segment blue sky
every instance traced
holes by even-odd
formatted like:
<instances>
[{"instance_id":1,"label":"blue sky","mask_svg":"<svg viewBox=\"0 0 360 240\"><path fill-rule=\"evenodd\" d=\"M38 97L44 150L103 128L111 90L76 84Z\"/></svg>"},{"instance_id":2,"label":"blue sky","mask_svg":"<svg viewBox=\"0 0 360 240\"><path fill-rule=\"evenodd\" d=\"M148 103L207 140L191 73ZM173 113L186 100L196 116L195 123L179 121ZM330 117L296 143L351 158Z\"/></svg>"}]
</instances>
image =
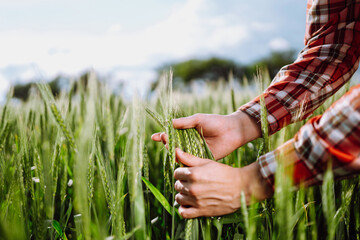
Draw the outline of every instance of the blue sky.
<instances>
[{"instance_id":1,"label":"blue sky","mask_svg":"<svg viewBox=\"0 0 360 240\"><path fill-rule=\"evenodd\" d=\"M183 60L193 57L217 56L230 58L240 62L247 63L266 55L272 50L279 50L291 48L298 50L302 49L305 26L306 1L292 0L254 0L250 1L228 0L219 1L213 0L146 0L113 0L109 1L79 0L74 1L66 0L0 0L0 99L9 86L18 82L27 82L40 77L51 78L61 73L75 76L87 69L92 68L101 73L108 76L110 85L116 85L121 81L132 87L144 87L155 78L155 68L166 62Z\"/></svg>"}]
</instances>

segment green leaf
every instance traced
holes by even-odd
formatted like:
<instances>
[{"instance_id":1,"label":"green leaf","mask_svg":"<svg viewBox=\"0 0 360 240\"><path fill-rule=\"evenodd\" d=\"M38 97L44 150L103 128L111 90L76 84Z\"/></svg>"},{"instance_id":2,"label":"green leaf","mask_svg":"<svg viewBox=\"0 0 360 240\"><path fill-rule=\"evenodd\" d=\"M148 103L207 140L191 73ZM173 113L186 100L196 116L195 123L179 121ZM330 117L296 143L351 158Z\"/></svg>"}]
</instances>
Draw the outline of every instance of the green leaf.
<instances>
[{"instance_id":1,"label":"green leaf","mask_svg":"<svg viewBox=\"0 0 360 240\"><path fill-rule=\"evenodd\" d=\"M59 222L55 220L53 220L52 225L55 230L60 237L61 239L66 240L67 240L67 238L61 227Z\"/></svg>"},{"instance_id":2,"label":"green leaf","mask_svg":"<svg viewBox=\"0 0 360 240\"><path fill-rule=\"evenodd\" d=\"M237 109L236 105L235 98L234 88L232 86L231 91L231 96L232 110L235 112Z\"/></svg>"},{"instance_id":3,"label":"green leaf","mask_svg":"<svg viewBox=\"0 0 360 240\"><path fill-rule=\"evenodd\" d=\"M132 237L135 233L135 232L141 228L142 227L138 226L134 228L133 227L132 231L128 233L121 237L119 238L121 239L125 239L126 240Z\"/></svg>"},{"instance_id":4,"label":"green leaf","mask_svg":"<svg viewBox=\"0 0 360 240\"><path fill-rule=\"evenodd\" d=\"M172 214L172 208L168 201L166 199L156 187L150 182L145 178L143 176L142 179L145 184L149 189L155 197L161 204L166 210L171 216ZM178 211L179 210L175 209L176 212L180 218L182 218L178 212Z\"/></svg>"},{"instance_id":5,"label":"green leaf","mask_svg":"<svg viewBox=\"0 0 360 240\"><path fill-rule=\"evenodd\" d=\"M148 107L146 107L145 110L148 115L157 123L164 129L166 129L166 125L164 121L159 114L154 111L153 111Z\"/></svg>"}]
</instances>

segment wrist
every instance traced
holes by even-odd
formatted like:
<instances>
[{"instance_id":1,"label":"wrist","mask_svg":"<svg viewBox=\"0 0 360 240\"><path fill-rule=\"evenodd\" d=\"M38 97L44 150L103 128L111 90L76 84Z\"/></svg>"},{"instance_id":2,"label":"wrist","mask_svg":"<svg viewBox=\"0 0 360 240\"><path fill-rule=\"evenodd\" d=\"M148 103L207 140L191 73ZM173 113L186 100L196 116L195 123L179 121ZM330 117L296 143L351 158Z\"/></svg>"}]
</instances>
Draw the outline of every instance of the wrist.
<instances>
[{"instance_id":1,"label":"wrist","mask_svg":"<svg viewBox=\"0 0 360 240\"><path fill-rule=\"evenodd\" d=\"M261 201L267 199L273 195L273 189L263 176L261 174L260 170L260 166L257 161L247 166L238 169L238 176L239 176L238 180L240 184L240 188L244 193L248 204L251 203L251 200Z\"/></svg>"},{"instance_id":2,"label":"wrist","mask_svg":"<svg viewBox=\"0 0 360 240\"><path fill-rule=\"evenodd\" d=\"M238 129L238 133L241 138L240 142L239 143L239 147L257 138L261 137L261 128L260 123L259 123L254 119L246 113L240 110L237 110L237 111L229 115L230 117L234 118L237 125L236 129Z\"/></svg>"}]
</instances>

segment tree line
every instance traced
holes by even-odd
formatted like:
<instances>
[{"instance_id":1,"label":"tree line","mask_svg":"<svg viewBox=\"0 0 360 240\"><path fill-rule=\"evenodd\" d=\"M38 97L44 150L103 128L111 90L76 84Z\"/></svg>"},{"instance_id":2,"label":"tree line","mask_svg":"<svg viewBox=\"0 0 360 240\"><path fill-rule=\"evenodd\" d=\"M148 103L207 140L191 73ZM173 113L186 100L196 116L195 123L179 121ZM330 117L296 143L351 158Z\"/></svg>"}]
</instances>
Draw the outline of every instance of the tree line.
<instances>
[{"instance_id":1,"label":"tree line","mask_svg":"<svg viewBox=\"0 0 360 240\"><path fill-rule=\"evenodd\" d=\"M245 77L251 79L256 73L258 69L267 69L272 79L280 69L282 67L294 61L295 57L295 50L288 50L290 51L272 52L267 56L248 64L244 64L238 63L233 60L219 57L214 57L203 59L190 59L185 61L168 63L161 66L156 69L157 73L157 77L152 83L151 90L155 89L158 83L161 74L171 68L173 72L174 85L187 85L194 81L200 80L215 81L222 79L227 80L230 72L233 74L235 80L240 81ZM26 101L30 94L32 88L36 81L24 84L18 84L14 86L14 90L13 97ZM57 77L48 82L52 92L55 96L59 94L65 81L69 82L69 78L62 76L57 76ZM87 84L88 72L84 72L78 79L78 84Z\"/></svg>"}]
</instances>

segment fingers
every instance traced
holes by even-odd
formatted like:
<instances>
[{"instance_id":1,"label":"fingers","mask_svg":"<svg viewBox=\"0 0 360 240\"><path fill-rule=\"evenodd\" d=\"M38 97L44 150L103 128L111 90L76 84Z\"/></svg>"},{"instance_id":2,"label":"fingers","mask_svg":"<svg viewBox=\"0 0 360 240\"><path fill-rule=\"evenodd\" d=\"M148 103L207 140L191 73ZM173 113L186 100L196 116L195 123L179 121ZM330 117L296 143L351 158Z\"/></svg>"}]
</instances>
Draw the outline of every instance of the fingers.
<instances>
[{"instance_id":1,"label":"fingers","mask_svg":"<svg viewBox=\"0 0 360 240\"><path fill-rule=\"evenodd\" d=\"M167 144L168 140L168 138L165 132L160 132L162 133L156 133L151 136L151 138L153 141L162 142L163 144Z\"/></svg>"},{"instance_id":2,"label":"fingers","mask_svg":"<svg viewBox=\"0 0 360 240\"><path fill-rule=\"evenodd\" d=\"M179 193L177 194L176 194L175 198L176 202L177 202L182 206L192 206L196 207L196 202L194 197L184 194Z\"/></svg>"},{"instance_id":3,"label":"fingers","mask_svg":"<svg viewBox=\"0 0 360 240\"><path fill-rule=\"evenodd\" d=\"M152 135L151 138L154 142L155 141L160 142L161 140L161 136L160 138L161 133L156 133Z\"/></svg>"},{"instance_id":4,"label":"fingers","mask_svg":"<svg viewBox=\"0 0 360 240\"><path fill-rule=\"evenodd\" d=\"M190 207L180 206L178 210L180 215L184 218L195 218L201 216L199 209L194 207Z\"/></svg>"},{"instance_id":5,"label":"fingers","mask_svg":"<svg viewBox=\"0 0 360 240\"><path fill-rule=\"evenodd\" d=\"M182 129L195 128L199 123L202 115L200 114L197 114L187 117L175 119L173 120L173 124L174 128L178 129Z\"/></svg>"},{"instance_id":6,"label":"fingers","mask_svg":"<svg viewBox=\"0 0 360 240\"><path fill-rule=\"evenodd\" d=\"M178 180L187 181L191 180L190 179L191 172L189 168L183 167L179 167L181 168L177 168L174 172L174 178Z\"/></svg>"},{"instance_id":7,"label":"fingers","mask_svg":"<svg viewBox=\"0 0 360 240\"><path fill-rule=\"evenodd\" d=\"M162 143L166 145L168 142L168 138L166 133L164 132L160 134L160 136Z\"/></svg>"},{"instance_id":8,"label":"fingers","mask_svg":"<svg viewBox=\"0 0 360 240\"><path fill-rule=\"evenodd\" d=\"M200 158L192 155L188 153L182 151L181 149L177 148L176 149L176 157L178 161L182 163L186 166L190 167L199 166L203 165L207 163L212 160L204 159Z\"/></svg>"},{"instance_id":9,"label":"fingers","mask_svg":"<svg viewBox=\"0 0 360 240\"><path fill-rule=\"evenodd\" d=\"M175 183L174 187L176 191L180 193L187 194L189 195L189 183L185 181L183 181L177 180Z\"/></svg>"}]
</instances>

